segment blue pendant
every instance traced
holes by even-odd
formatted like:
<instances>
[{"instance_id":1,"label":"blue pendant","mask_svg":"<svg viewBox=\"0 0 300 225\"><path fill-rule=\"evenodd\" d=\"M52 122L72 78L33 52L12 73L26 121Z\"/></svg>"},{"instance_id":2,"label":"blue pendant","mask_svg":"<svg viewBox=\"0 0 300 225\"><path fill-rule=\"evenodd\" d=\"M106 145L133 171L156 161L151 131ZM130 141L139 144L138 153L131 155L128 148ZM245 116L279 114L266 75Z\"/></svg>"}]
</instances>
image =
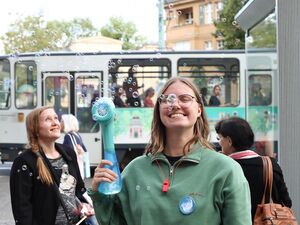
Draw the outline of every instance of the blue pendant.
<instances>
[{"instance_id":1,"label":"blue pendant","mask_svg":"<svg viewBox=\"0 0 300 225\"><path fill-rule=\"evenodd\" d=\"M191 214L194 210L195 210L196 206L194 199L190 196L185 196L181 198L179 202L179 209L182 214L187 215Z\"/></svg>"}]
</instances>

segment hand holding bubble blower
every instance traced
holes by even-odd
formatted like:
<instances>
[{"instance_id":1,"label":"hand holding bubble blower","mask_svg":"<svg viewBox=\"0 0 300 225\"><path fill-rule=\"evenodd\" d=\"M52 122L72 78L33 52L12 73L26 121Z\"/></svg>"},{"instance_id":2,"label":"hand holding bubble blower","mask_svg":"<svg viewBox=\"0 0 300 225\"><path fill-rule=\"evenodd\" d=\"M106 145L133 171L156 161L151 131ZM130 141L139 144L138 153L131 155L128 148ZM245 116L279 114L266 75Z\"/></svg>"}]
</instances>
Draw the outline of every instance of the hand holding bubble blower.
<instances>
[{"instance_id":1,"label":"hand holding bubble blower","mask_svg":"<svg viewBox=\"0 0 300 225\"><path fill-rule=\"evenodd\" d=\"M100 124L103 139L104 153L104 159L111 161L114 164L111 166L107 165L103 166L111 170L118 175L117 179L111 183L107 182L101 182L98 188L98 191L104 194L113 194L117 193L121 191L122 185L121 176L117 159L115 151L113 138L114 130L114 124L115 106L112 100L106 97L103 97L96 100L92 108L92 115L93 119Z\"/></svg>"}]
</instances>

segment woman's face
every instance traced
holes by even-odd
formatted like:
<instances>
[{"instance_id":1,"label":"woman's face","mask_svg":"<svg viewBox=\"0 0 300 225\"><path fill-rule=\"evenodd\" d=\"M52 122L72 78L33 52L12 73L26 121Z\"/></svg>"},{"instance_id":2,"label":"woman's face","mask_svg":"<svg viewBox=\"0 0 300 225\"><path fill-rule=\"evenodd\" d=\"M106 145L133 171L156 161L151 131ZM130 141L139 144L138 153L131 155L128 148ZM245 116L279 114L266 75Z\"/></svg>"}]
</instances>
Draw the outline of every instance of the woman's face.
<instances>
[{"instance_id":1,"label":"woman's face","mask_svg":"<svg viewBox=\"0 0 300 225\"><path fill-rule=\"evenodd\" d=\"M177 81L168 87L164 93L165 96L169 96L175 93L176 99L171 103L173 104L160 102L160 116L161 120L165 127L167 131L175 128L178 129L187 129L191 132L193 132L193 127L196 122L197 118L201 116L201 109L199 104L196 100L195 92L187 85L179 81ZM182 102L186 100L181 97L185 95L194 97L188 104L185 104Z\"/></svg>"},{"instance_id":2,"label":"woman's face","mask_svg":"<svg viewBox=\"0 0 300 225\"><path fill-rule=\"evenodd\" d=\"M214 92L215 96L220 96L221 92L221 88L218 86L217 85L214 89Z\"/></svg>"},{"instance_id":3,"label":"woman's face","mask_svg":"<svg viewBox=\"0 0 300 225\"><path fill-rule=\"evenodd\" d=\"M218 134L218 137L219 143L222 149L222 153L226 154L224 155L228 155L232 154L234 149L233 148L231 144L231 140L230 137L224 137L220 134Z\"/></svg>"},{"instance_id":4,"label":"woman's face","mask_svg":"<svg viewBox=\"0 0 300 225\"><path fill-rule=\"evenodd\" d=\"M61 128L59 120L57 115L53 109L46 109L41 113L39 123L39 139L45 141L45 142L54 141L58 139L60 137L61 133Z\"/></svg>"}]
</instances>

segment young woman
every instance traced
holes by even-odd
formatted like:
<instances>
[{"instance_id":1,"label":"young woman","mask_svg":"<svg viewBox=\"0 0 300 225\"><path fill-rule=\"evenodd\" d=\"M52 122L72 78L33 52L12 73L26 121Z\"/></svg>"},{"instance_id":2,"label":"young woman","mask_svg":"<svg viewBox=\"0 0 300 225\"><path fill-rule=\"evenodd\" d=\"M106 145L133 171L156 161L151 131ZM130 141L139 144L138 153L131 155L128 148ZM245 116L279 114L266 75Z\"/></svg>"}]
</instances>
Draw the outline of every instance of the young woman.
<instances>
[{"instance_id":1,"label":"young woman","mask_svg":"<svg viewBox=\"0 0 300 225\"><path fill-rule=\"evenodd\" d=\"M190 225L198 224L215 225L225 224L236 225L251 225L250 196L248 184L239 165L233 160L212 150L208 141L209 129L200 94L195 87L189 80L182 78L172 78L164 85L154 107L154 115L152 123L151 140L146 150L146 154L132 161L122 172L123 186L120 193L112 195L107 195L97 192L98 185L102 182L113 182L116 178L116 174L103 166L112 164L104 159L96 169L92 183L92 189L88 191L93 200L97 218L102 225L111 224L118 224L139 225L143 224L152 225L162 224L167 225L181 224Z\"/></svg>"},{"instance_id":2,"label":"young woman","mask_svg":"<svg viewBox=\"0 0 300 225\"><path fill-rule=\"evenodd\" d=\"M229 156L234 159L240 164L249 183L251 195L252 215L253 220L256 211L257 205L261 203L262 198L264 191L263 164L262 160L258 154L251 150L254 143L254 134L248 122L242 118L232 117L232 118L221 120L216 124L215 129L218 134L221 147L224 154ZM292 203L284 181L282 170L274 158L271 158L273 167L273 183L272 196L274 203L280 203L291 208Z\"/></svg>"},{"instance_id":3,"label":"young woman","mask_svg":"<svg viewBox=\"0 0 300 225\"><path fill-rule=\"evenodd\" d=\"M215 85L213 89L213 94L210 98L209 102L209 106L220 106L221 104L220 100L221 90L221 86L219 85Z\"/></svg>"},{"instance_id":4,"label":"young woman","mask_svg":"<svg viewBox=\"0 0 300 225\"><path fill-rule=\"evenodd\" d=\"M10 182L11 199L13 214L17 225L34 225L38 224L49 225L68 224L67 216L74 222L79 221L80 210L84 205L86 208L86 213L89 217L92 214L91 207L87 204L85 199L82 195L85 191L84 183L80 175L75 153L72 148L54 142L61 136L61 129L57 114L51 107L42 107L36 109L29 113L26 119L26 125L29 144L29 148L15 159L11 169ZM66 206L66 212L63 208L54 185L56 182L63 200Z\"/></svg>"}]
</instances>

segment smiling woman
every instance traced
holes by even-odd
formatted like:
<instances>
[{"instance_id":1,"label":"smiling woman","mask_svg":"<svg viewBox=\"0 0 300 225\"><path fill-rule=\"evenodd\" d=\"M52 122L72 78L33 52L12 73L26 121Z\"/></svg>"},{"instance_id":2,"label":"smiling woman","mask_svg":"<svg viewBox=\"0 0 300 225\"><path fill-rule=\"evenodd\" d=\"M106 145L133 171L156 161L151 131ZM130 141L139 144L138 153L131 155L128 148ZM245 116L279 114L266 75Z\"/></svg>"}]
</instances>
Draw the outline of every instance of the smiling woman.
<instances>
[{"instance_id":1,"label":"smiling woman","mask_svg":"<svg viewBox=\"0 0 300 225\"><path fill-rule=\"evenodd\" d=\"M208 122L200 95L194 84L187 79L176 77L167 81L160 91L158 100L155 104L151 132L151 138L146 150L146 154L137 158L129 163L122 173L123 186L121 192L111 195L107 195L97 192L98 185L103 182L113 182L116 178L116 174L106 167L112 163L107 160L102 160L96 169L92 183L92 188L88 192L93 200L98 220L102 225L111 224L133 225L144 224L152 225L161 224L165 225L182 224L190 225L195 224L207 224L208 220L210 225L228 224L233 225L251 225L251 215L249 187L241 169L237 163L229 158L212 150L208 141L209 131Z\"/></svg>"},{"instance_id":2,"label":"smiling woman","mask_svg":"<svg viewBox=\"0 0 300 225\"><path fill-rule=\"evenodd\" d=\"M88 217L92 214L91 208L83 196L85 190L83 181L80 175L75 152L71 149L55 142L60 136L60 123L57 115L52 107L43 107L33 110L26 118L26 125L29 144L29 148L15 159L11 169L10 182L11 201L14 218L17 224L23 225L36 224L43 224L47 225L60 224L66 224L71 221L76 223L80 218L80 212L81 208L78 208L77 199L83 202L81 207L86 206L86 213ZM64 203L66 207L63 207ZM47 207L42 206L47 205Z\"/></svg>"}]
</instances>

